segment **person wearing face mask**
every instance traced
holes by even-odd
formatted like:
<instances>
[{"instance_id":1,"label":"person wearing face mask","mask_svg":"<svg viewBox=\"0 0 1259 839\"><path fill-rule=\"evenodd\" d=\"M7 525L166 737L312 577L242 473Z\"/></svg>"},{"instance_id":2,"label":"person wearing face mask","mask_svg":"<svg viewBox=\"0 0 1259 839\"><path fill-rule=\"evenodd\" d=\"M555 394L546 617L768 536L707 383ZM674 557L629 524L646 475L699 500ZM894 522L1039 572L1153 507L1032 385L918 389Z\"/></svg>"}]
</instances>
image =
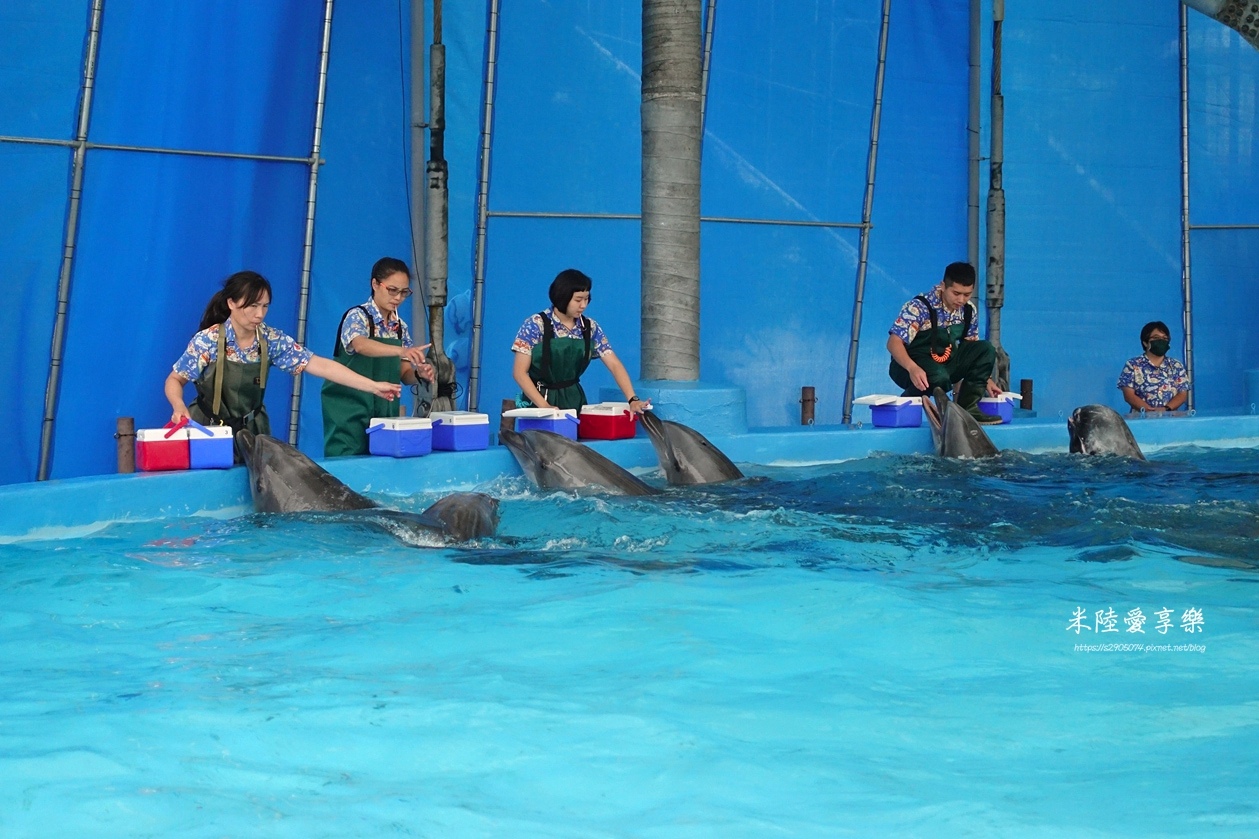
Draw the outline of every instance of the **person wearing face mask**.
<instances>
[{"instance_id":1,"label":"person wearing face mask","mask_svg":"<svg viewBox=\"0 0 1259 839\"><path fill-rule=\"evenodd\" d=\"M370 278L371 296L365 303L350 308L342 315L332 358L349 369L376 382L415 384L421 379L431 382L434 377L433 367L426 361L425 352L430 345L415 346L407 325L399 316L398 308L411 294L409 268L402 260L384 256L373 265ZM324 384L321 396L324 426L324 456L329 457L368 454L369 447L366 430L372 417L394 416L399 406L374 394L330 381Z\"/></svg>"},{"instance_id":2,"label":"person wearing face mask","mask_svg":"<svg viewBox=\"0 0 1259 839\"><path fill-rule=\"evenodd\" d=\"M1132 411L1161 412L1174 411L1184 406L1187 401L1190 385L1185 366L1179 361L1167 356L1170 346L1170 329L1161 320L1145 324L1140 334L1144 354L1130 359L1123 368L1117 384Z\"/></svg>"},{"instance_id":3,"label":"person wearing face mask","mask_svg":"<svg viewBox=\"0 0 1259 839\"><path fill-rule=\"evenodd\" d=\"M513 343L513 377L522 390L516 401L519 407L579 409L588 402L579 380L594 356L603 361L634 412L641 413L650 405L635 395L629 374L614 352L599 325L583 314L591 299L592 280L577 269L566 269L558 274L548 290L552 307L532 316L523 323Z\"/></svg>"},{"instance_id":4,"label":"person wearing face mask","mask_svg":"<svg viewBox=\"0 0 1259 839\"><path fill-rule=\"evenodd\" d=\"M999 396L1002 390L991 378L996 355L994 346L988 341L979 339L977 309L971 298L976 288L976 271L969 263L955 262L946 266L941 283L926 294L917 296L905 304L889 331L887 346L891 356L889 375L906 396L929 395L938 387L949 393L958 382L957 404L982 424L999 424L1001 418L979 412L978 403L982 396Z\"/></svg>"}]
</instances>

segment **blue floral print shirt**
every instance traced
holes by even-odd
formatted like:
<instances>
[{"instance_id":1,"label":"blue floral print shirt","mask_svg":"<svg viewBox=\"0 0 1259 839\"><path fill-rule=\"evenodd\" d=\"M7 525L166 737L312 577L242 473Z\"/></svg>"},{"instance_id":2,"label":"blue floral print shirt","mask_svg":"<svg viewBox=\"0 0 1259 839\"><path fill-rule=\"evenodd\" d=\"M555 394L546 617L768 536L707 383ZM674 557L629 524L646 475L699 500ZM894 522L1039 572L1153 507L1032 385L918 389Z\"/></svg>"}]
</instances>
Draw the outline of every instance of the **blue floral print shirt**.
<instances>
[{"instance_id":1,"label":"blue floral print shirt","mask_svg":"<svg viewBox=\"0 0 1259 839\"><path fill-rule=\"evenodd\" d=\"M173 371L187 382L198 381L207 365L217 358L218 334L223 325L215 325L194 335L185 351L173 366ZM270 364L283 371L296 375L302 372L313 356L312 352L302 346L285 333L264 323L258 327L258 335L265 337L268 345L268 356ZM260 360L259 340L255 340L252 346L244 350L237 345L235 329L229 319L226 323L225 350L227 362L254 363Z\"/></svg>"},{"instance_id":2,"label":"blue floral print shirt","mask_svg":"<svg viewBox=\"0 0 1259 839\"><path fill-rule=\"evenodd\" d=\"M345 352L349 354L356 354L349 344L356 337L362 336L369 337L368 316L370 316L375 328L375 336L382 338L400 338L404 349L414 346L412 338L406 323L395 315L387 320L371 298L370 299L360 307L355 307L347 314L342 325L340 338Z\"/></svg>"},{"instance_id":3,"label":"blue floral print shirt","mask_svg":"<svg viewBox=\"0 0 1259 839\"><path fill-rule=\"evenodd\" d=\"M889 334L895 335L908 345L920 331L931 328L931 318L929 309L915 297L906 303L892 326L889 330ZM938 286L923 295L936 312L938 325L941 329L964 322L964 309L960 307L955 311L951 312L946 311L942 302ZM971 322L965 339L974 339L978 337L978 319L977 308L972 300L965 304L972 309Z\"/></svg>"},{"instance_id":4,"label":"blue floral print shirt","mask_svg":"<svg viewBox=\"0 0 1259 839\"><path fill-rule=\"evenodd\" d=\"M540 314L535 314L524 322L517 334L512 347L513 352L528 354L532 352L533 347L541 343L543 330L543 322ZM553 307L547 311L557 338L585 338L579 320L576 321L571 329L560 322L555 316ZM592 326L592 346L598 356L602 356L613 351L601 328L593 319L587 318Z\"/></svg>"},{"instance_id":5,"label":"blue floral print shirt","mask_svg":"<svg viewBox=\"0 0 1259 839\"><path fill-rule=\"evenodd\" d=\"M1170 357L1164 357L1162 365L1154 366L1144 354L1129 360L1124 367L1119 377L1117 388L1131 387L1139 397L1154 407L1163 407L1180 392L1189 390L1190 384L1185 367L1180 361Z\"/></svg>"}]
</instances>

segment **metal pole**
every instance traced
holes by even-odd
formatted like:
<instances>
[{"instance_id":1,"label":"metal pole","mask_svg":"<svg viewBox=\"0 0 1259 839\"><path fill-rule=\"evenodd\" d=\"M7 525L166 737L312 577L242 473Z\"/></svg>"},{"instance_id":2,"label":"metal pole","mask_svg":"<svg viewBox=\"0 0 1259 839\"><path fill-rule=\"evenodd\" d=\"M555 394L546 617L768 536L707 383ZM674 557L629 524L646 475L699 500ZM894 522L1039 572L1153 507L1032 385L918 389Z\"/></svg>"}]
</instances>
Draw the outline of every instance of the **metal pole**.
<instances>
[{"instance_id":1,"label":"metal pole","mask_svg":"<svg viewBox=\"0 0 1259 839\"><path fill-rule=\"evenodd\" d=\"M468 409L476 411L479 395L485 269L488 225L488 200L490 181L494 101L496 79L499 25L499 0L489 0L481 136L480 161L477 198L477 233L474 256L473 303L473 322L471 342L471 358L468 391Z\"/></svg>"},{"instance_id":2,"label":"metal pole","mask_svg":"<svg viewBox=\"0 0 1259 839\"><path fill-rule=\"evenodd\" d=\"M103 143L84 142L81 145L88 150L103 150L130 151L161 154L179 155L260 161L298 163L304 166L309 164L309 158L284 156L188 149L183 149ZM76 148L80 145L79 141L26 137L8 136L0 136L0 142L23 144L58 146Z\"/></svg>"},{"instance_id":3,"label":"metal pole","mask_svg":"<svg viewBox=\"0 0 1259 839\"><path fill-rule=\"evenodd\" d=\"M970 0L969 50L968 143L969 160L968 171L968 262L975 267L979 264L979 214L981 148L981 49L982 29L981 0Z\"/></svg>"},{"instance_id":4,"label":"metal pole","mask_svg":"<svg viewBox=\"0 0 1259 839\"><path fill-rule=\"evenodd\" d=\"M492 211L487 211L488 217L556 219L611 220L641 220L641 213L596 213L529 211ZM797 220L701 216L700 222L784 226L861 229L862 222L805 221Z\"/></svg>"},{"instance_id":5,"label":"metal pole","mask_svg":"<svg viewBox=\"0 0 1259 839\"><path fill-rule=\"evenodd\" d=\"M298 343L305 344L315 223L316 198L326 91L330 48L333 0L326 0L319 70L318 85L310 168L297 327L295 338ZM291 402L288 443L297 446L302 379L299 375L294 380Z\"/></svg>"},{"instance_id":6,"label":"metal pole","mask_svg":"<svg viewBox=\"0 0 1259 839\"><path fill-rule=\"evenodd\" d=\"M996 350L993 378L1003 390L1009 390L1010 360L1001 343L1001 311L1004 304L1005 233L1006 205L1003 187L1003 147L1004 101L1002 93L1002 30L1004 19L1004 0L993 0L993 44L990 137L991 146L988 209L988 257L986 281L986 298L988 317L988 339Z\"/></svg>"},{"instance_id":7,"label":"metal pole","mask_svg":"<svg viewBox=\"0 0 1259 839\"><path fill-rule=\"evenodd\" d=\"M1179 66L1180 97L1181 212L1182 236L1182 283L1183 301L1182 320L1185 338L1185 363L1187 375L1192 383L1194 375L1192 316L1191 228L1190 221L1190 159L1189 128L1188 11L1183 3L1180 8ZM1194 390L1190 389L1188 397L1188 409L1193 410L1195 406Z\"/></svg>"},{"instance_id":8,"label":"metal pole","mask_svg":"<svg viewBox=\"0 0 1259 839\"><path fill-rule=\"evenodd\" d=\"M891 0L884 0L882 8L875 85L867 163L867 172L862 214L862 222L859 237L859 257L854 298L850 345L842 417L842 422L846 424L851 422L863 305L864 287L867 273L869 241L876 174L876 169L881 120L881 112L886 62Z\"/></svg>"},{"instance_id":9,"label":"metal pole","mask_svg":"<svg viewBox=\"0 0 1259 839\"><path fill-rule=\"evenodd\" d=\"M701 133L706 119L706 105L709 86L711 60L717 0L708 0L704 28L704 40L702 61L700 103Z\"/></svg>"},{"instance_id":10,"label":"metal pole","mask_svg":"<svg viewBox=\"0 0 1259 839\"><path fill-rule=\"evenodd\" d=\"M426 75L424 46L426 42L425 0L411 0L410 7L411 40L410 45L410 93L409 116L410 125L409 182L410 217L412 256L411 262L419 292L412 300L412 323L419 327L427 319L427 277L426 264L424 229L426 214L425 159L421 150L425 148L425 101Z\"/></svg>"},{"instance_id":11,"label":"metal pole","mask_svg":"<svg viewBox=\"0 0 1259 839\"><path fill-rule=\"evenodd\" d=\"M449 212L448 165L444 156L445 102L445 48L442 42L442 0L433 0L433 42L430 53L429 127L430 153L427 165L426 259L428 322L431 348L428 356L435 370L436 388L430 410L454 410L454 365L444 353L444 316L448 290Z\"/></svg>"},{"instance_id":12,"label":"metal pole","mask_svg":"<svg viewBox=\"0 0 1259 839\"><path fill-rule=\"evenodd\" d=\"M72 163L72 173L62 258L58 284L56 314L50 351L50 362L45 394L45 408L41 431L41 440L37 480L48 480L51 471L52 450L61 379L61 368L66 336L66 331L86 154L86 143L89 126L98 55L104 0L93 0L84 65L83 80Z\"/></svg>"}]
</instances>

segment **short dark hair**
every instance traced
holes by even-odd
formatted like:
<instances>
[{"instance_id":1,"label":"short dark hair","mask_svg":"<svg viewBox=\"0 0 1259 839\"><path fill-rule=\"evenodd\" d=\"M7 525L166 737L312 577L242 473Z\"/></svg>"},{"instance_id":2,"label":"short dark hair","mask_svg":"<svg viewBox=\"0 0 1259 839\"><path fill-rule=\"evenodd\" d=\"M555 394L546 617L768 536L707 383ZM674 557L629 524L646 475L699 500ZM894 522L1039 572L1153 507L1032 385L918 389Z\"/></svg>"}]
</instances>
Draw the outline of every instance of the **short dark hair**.
<instances>
[{"instance_id":1,"label":"short dark hair","mask_svg":"<svg viewBox=\"0 0 1259 839\"><path fill-rule=\"evenodd\" d=\"M976 285L976 270L972 265L966 262L954 262L946 266L943 277L943 282L946 286L951 285L957 285L965 287L970 287Z\"/></svg>"},{"instance_id":2,"label":"short dark hair","mask_svg":"<svg viewBox=\"0 0 1259 839\"><path fill-rule=\"evenodd\" d=\"M411 275L410 270L405 262L399 259L391 257L381 257L373 266L371 272L371 278L375 280L382 280L395 273L403 273L410 281Z\"/></svg>"},{"instance_id":3,"label":"short dark hair","mask_svg":"<svg viewBox=\"0 0 1259 839\"><path fill-rule=\"evenodd\" d=\"M562 271L555 277L549 289L549 299L558 312L566 312L574 294L582 291L589 292L593 286L590 278L579 270L570 268Z\"/></svg>"},{"instance_id":4,"label":"short dark hair","mask_svg":"<svg viewBox=\"0 0 1259 839\"><path fill-rule=\"evenodd\" d=\"M1142 346L1150 339L1150 335L1156 330L1160 330L1170 338L1171 332L1168 326L1164 323L1160 321L1154 321L1146 324L1142 329L1140 335Z\"/></svg>"}]
</instances>

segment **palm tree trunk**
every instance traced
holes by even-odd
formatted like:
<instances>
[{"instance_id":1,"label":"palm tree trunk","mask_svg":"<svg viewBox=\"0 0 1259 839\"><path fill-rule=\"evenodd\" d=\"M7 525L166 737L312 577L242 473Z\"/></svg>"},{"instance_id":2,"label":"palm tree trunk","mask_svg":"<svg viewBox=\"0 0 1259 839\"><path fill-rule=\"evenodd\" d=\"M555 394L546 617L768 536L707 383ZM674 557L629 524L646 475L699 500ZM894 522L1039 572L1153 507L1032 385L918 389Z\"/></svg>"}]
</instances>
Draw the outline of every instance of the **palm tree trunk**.
<instances>
[{"instance_id":1,"label":"palm tree trunk","mask_svg":"<svg viewBox=\"0 0 1259 839\"><path fill-rule=\"evenodd\" d=\"M701 0L643 0L642 118L642 333L641 378L651 380L692 381L699 379L699 249L701 118Z\"/></svg>"}]
</instances>

